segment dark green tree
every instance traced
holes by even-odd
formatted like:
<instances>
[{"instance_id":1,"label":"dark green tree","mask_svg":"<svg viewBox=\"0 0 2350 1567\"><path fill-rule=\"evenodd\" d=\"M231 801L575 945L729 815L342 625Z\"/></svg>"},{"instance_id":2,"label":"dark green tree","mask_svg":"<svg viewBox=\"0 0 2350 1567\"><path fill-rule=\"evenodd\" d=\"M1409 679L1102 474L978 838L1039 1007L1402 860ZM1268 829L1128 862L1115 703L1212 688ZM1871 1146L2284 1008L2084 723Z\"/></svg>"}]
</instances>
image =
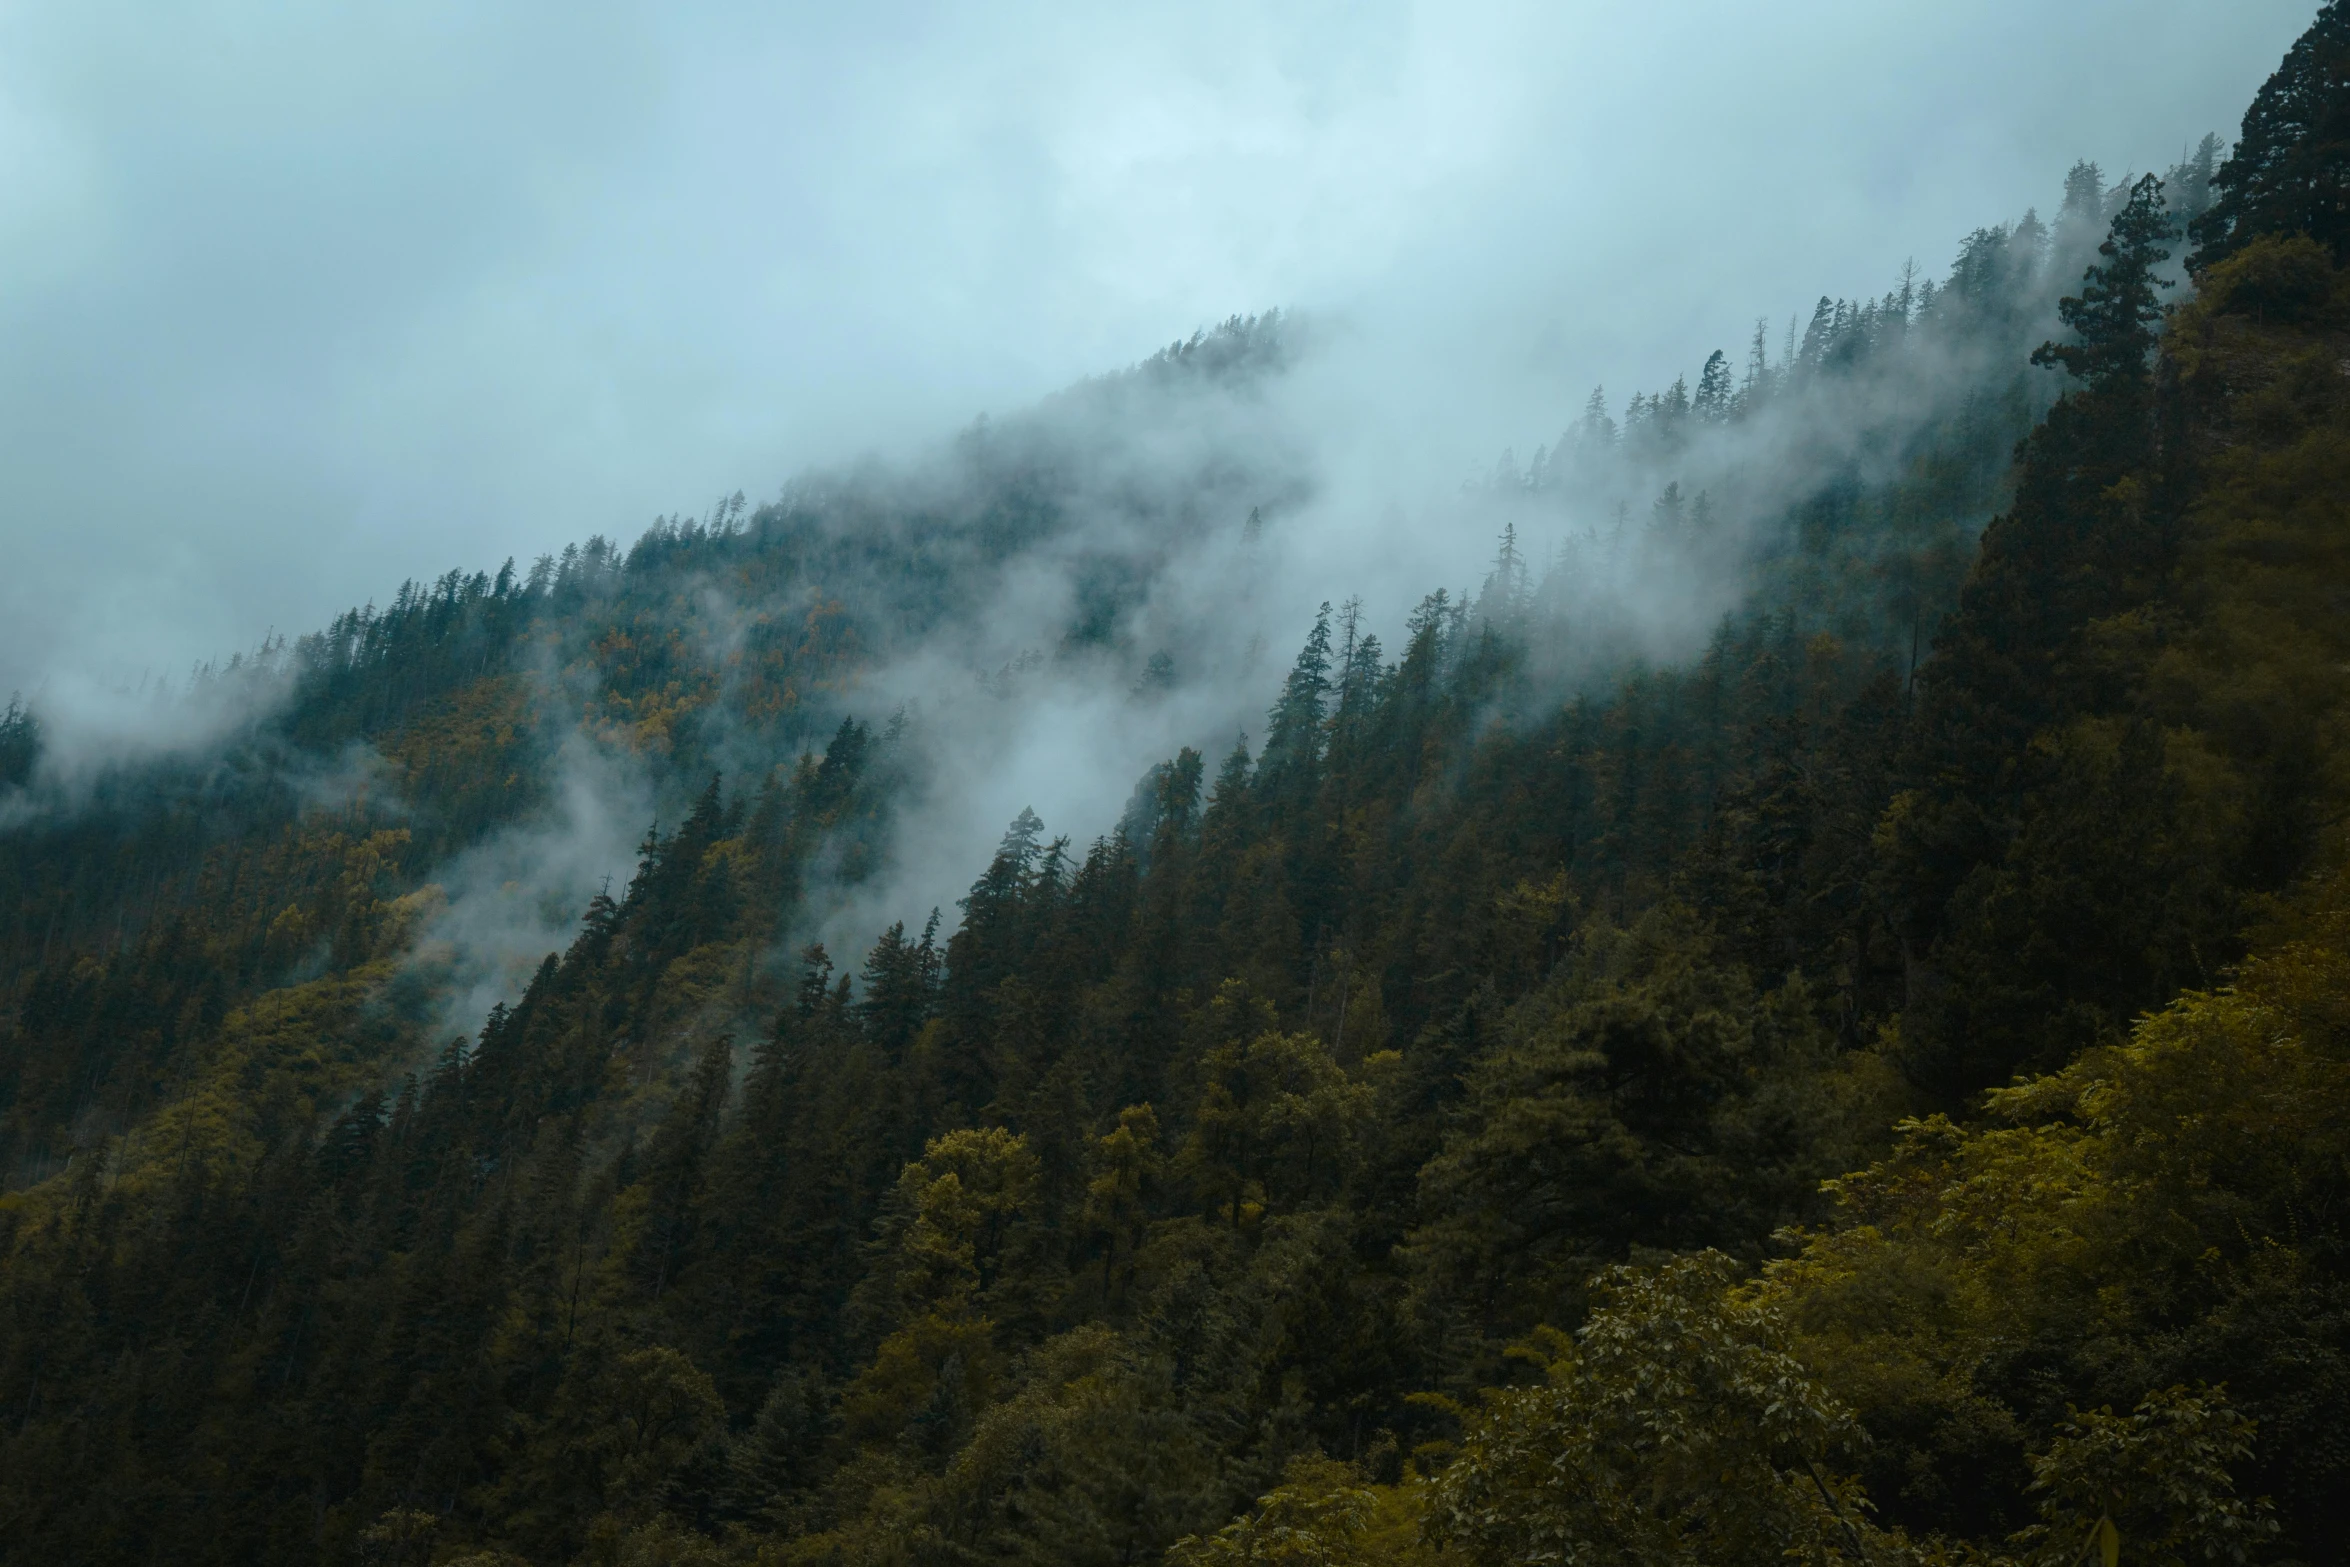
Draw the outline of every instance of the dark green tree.
<instances>
[{"instance_id":1,"label":"dark green tree","mask_svg":"<svg viewBox=\"0 0 2350 1567\"><path fill-rule=\"evenodd\" d=\"M2059 365L2093 389L2103 389L2118 381L2143 378L2156 340L2155 327L2164 314L2159 291L2175 286L2175 280L2160 278L2154 268L2171 255L2165 244L2176 235L2176 225L2163 203L2161 180L2149 174L2136 182L2097 253L2104 259L2085 273L2080 295L2061 299L2057 314L2076 336L2072 343L2046 342L2031 355L2034 365Z\"/></svg>"},{"instance_id":2,"label":"dark green tree","mask_svg":"<svg viewBox=\"0 0 2350 1567\"><path fill-rule=\"evenodd\" d=\"M2198 271L2224 259L2261 234L2303 234L2330 248L2338 264L2350 258L2350 11L2338 0L2328 0L2247 109L2235 149L2210 180L2217 197L2192 226Z\"/></svg>"}]
</instances>

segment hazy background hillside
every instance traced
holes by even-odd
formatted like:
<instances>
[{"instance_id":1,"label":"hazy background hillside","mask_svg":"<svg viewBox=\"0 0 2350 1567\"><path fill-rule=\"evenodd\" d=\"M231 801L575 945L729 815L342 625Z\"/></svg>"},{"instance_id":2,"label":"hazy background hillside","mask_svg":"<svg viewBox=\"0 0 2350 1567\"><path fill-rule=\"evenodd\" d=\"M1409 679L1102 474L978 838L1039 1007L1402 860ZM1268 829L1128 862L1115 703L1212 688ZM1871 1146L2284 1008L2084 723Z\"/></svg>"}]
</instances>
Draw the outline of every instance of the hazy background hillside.
<instances>
[{"instance_id":1,"label":"hazy background hillside","mask_svg":"<svg viewBox=\"0 0 2350 1567\"><path fill-rule=\"evenodd\" d=\"M7 156L0 336L10 570L0 582L0 688L69 692L170 675L450 569L519 560L743 492L758 505L804 468L911 451L1232 315L1282 307L1335 319L1346 347L1311 427L1330 470L1360 485L1332 492L1335 540L1401 515L1379 550L1416 547L1427 504L1508 445L1524 456L1577 410L1592 385L1662 388L1715 345L1739 357L1753 316L1807 316L1817 295L1880 295L1909 259L1933 274L1968 228L2042 205L2076 157L2119 174L2176 163L2205 129L2228 127L2309 13L2299 0L1890 10L1818 0L1768 11L1714 2L1655 15L1529 6L1314 8L890 5L839 18L732 5L407 7L300 22L225 0L154 17L109 6L24 6L0 22L0 143ZM1359 591L1394 616L1373 582L1316 578L1289 593L1287 643L1323 597ZM1481 536L1425 574L1455 579L1483 561Z\"/></svg>"}]
</instances>

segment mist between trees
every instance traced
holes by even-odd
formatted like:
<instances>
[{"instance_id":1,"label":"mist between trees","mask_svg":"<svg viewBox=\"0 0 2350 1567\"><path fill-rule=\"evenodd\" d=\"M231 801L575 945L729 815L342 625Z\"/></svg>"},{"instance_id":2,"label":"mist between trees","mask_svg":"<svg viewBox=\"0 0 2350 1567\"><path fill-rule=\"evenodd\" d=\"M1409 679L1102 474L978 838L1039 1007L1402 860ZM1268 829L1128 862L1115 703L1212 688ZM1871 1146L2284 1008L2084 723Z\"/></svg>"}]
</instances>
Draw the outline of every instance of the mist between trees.
<instances>
[{"instance_id":1,"label":"mist between trees","mask_svg":"<svg viewBox=\"0 0 2350 1567\"><path fill-rule=\"evenodd\" d=\"M1716 350L1688 381L1629 397L1619 421L1600 389L1553 444L1404 514L1331 465L1362 437L1325 427L1328 383L1358 373L1349 336L1279 315L1237 319L1011 419L979 422L925 464L806 476L755 512L737 495L698 519L661 519L626 551L599 536L520 572L452 573L307 635L132 692L61 683L11 706L0 754L15 785L0 810L42 832L156 795L274 794L263 814L357 808L395 826L419 803L434 820L400 862L473 904L475 882L503 914L473 916L460 949L542 950L605 878L624 876L657 797L673 817L714 771L743 786L856 720L893 759L886 845L877 822L802 889L816 898L789 932L855 945L884 923L948 905L1011 817L1035 804L1053 824L1097 833L1174 744L1218 751L1261 726L1280 646L1303 633L1316 597L1346 598L1341 639L1396 641L1409 617L1438 616L1452 642L1490 631L1516 649L1493 716L1511 722L1641 667L1687 660L1731 618L1776 613L1916 664L1999 497L2010 450L2056 390L2022 361L2056 327L2054 300L2090 257L2121 194L2086 163L2072 170L2053 224L2032 215L1967 235L1946 280L1907 275L1879 300L1820 300L1806 318L1759 322L1741 359ZM411 714L494 675L522 721L502 798L441 806L441 786L376 747ZM76 886L69 906L17 912L13 950L107 927L124 941L175 900L160 866L145 864L149 888ZM2211 137L2168 181L2182 216L2202 210L2219 142ZM1344 653L1358 679L1378 654Z\"/></svg>"},{"instance_id":2,"label":"mist between trees","mask_svg":"<svg viewBox=\"0 0 2350 1567\"><path fill-rule=\"evenodd\" d=\"M1345 455L1402 433L1333 427L1351 341L1314 320L1237 318L902 466L847 469L497 573L453 573L203 676L207 718L155 744L52 692L0 720L0 959L14 985L4 1044L0 1493L17 1547L87 1559L556 1561L1431 1560L2078 1559L2080 1540L2337 1553L2338 1246L2341 950L2327 521L2259 498L2334 491L2342 256L2263 212L2253 120L2229 164L2215 138L2159 181L2075 167L2056 210L1967 235L1947 276L1818 306L1621 408L1598 391L1554 444L1392 511ZM2170 243L2192 222L2201 272L2157 352ZM2159 1109L2186 1094L2219 1117L2191 1133Z\"/></svg>"}]
</instances>

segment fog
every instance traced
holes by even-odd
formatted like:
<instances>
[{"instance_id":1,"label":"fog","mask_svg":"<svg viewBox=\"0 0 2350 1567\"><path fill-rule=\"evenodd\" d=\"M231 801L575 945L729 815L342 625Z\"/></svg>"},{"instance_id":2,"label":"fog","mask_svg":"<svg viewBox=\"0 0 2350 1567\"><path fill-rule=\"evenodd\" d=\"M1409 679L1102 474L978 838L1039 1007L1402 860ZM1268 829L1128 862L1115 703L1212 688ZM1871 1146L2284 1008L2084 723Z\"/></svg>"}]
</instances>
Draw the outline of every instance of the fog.
<instances>
[{"instance_id":1,"label":"fog","mask_svg":"<svg viewBox=\"0 0 2350 1567\"><path fill-rule=\"evenodd\" d=\"M901 731L880 855L860 877L813 865L787 945L817 935L851 963L883 925L951 906L1022 808L1078 844L1114 828L1140 774L1187 743L1218 759L1253 734L1319 604L1353 599L1392 655L1422 594L1476 591L1509 524L1593 661L1693 654L1807 484L2021 361L2018 341L1923 333L1877 371L1823 382L1677 449L1668 467L1632 459L1542 495L1465 483L1557 439L1602 382L1613 414L1725 350L1739 367L1758 314L1774 351L1823 294L1874 300L1905 273L1938 278L1969 230L2055 209L2068 165L2164 170L2205 130L2225 132L2314 9L2309 1L1913 9L1801 0L1791 5L1065 8L880 5L840 14L744 7L359 7L330 18L263 6L0 8L0 695L23 688L43 724L42 776L0 824L73 805L111 762L197 754L252 725L283 692L283 641L413 578L533 556L729 495L835 498L833 528L983 508L987 442L1037 443L1060 494L1057 529L995 558L931 539L960 585L927 629L892 635L891 584L851 574L790 589L842 599L874 641L854 687L819 703ZM595 696L577 647L531 670L557 734L548 806L442 863L413 955L440 976L451 1029L513 994L599 886L625 884L643 828L696 787L580 721ZM1279 306L1282 369L1229 382L1092 381L1210 323ZM806 607L742 602L715 573L679 601L697 658L722 669L757 619ZM1623 537L1668 479L1714 498L1711 557ZM303 798L402 809L371 751L288 761ZM704 735L738 790L788 758L719 702ZM1089 577L1106 560L1131 590L1104 638L1065 641ZM2049 265L2075 276L2100 223L2059 225Z\"/></svg>"},{"instance_id":2,"label":"fog","mask_svg":"<svg viewBox=\"0 0 2350 1567\"><path fill-rule=\"evenodd\" d=\"M805 466L921 449L984 410L1004 411L1237 311L1295 307L1352 343L1352 380L1326 388L1328 463L1371 519L1398 490L1430 492L1556 433L1592 385L1653 388L1822 293L1879 294L1907 257L1937 270L1966 229L2043 204L2076 156L2120 171L2167 164L2202 130L2224 132L2315 8L2306 0L1918 7L1859 4L1188 6L267 5L8 4L0 14L0 688L48 692L51 707L307 628L412 576L534 553L741 489L761 498Z\"/></svg>"}]
</instances>

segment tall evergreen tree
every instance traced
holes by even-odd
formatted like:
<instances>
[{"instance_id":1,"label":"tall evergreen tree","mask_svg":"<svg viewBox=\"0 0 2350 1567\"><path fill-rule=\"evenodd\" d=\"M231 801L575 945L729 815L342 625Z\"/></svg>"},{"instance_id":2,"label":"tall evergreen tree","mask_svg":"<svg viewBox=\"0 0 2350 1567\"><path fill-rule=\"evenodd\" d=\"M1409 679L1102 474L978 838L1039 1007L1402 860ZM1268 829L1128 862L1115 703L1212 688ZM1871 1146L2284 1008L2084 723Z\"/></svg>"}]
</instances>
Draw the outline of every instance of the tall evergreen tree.
<instances>
[{"instance_id":1,"label":"tall evergreen tree","mask_svg":"<svg viewBox=\"0 0 2350 1567\"><path fill-rule=\"evenodd\" d=\"M1734 389L1730 368L1725 353L1717 349L1710 354L1703 367L1691 406L1694 417L1704 424L1720 424L1728 419L1733 405Z\"/></svg>"},{"instance_id":2,"label":"tall evergreen tree","mask_svg":"<svg viewBox=\"0 0 2350 1567\"><path fill-rule=\"evenodd\" d=\"M2350 11L2341 0L2327 1L2246 110L2235 150L2210 179L2217 196L2193 226L2198 268L2220 262L2260 234L2304 234L2331 249L2337 264L2350 259Z\"/></svg>"},{"instance_id":3,"label":"tall evergreen tree","mask_svg":"<svg viewBox=\"0 0 2350 1567\"><path fill-rule=\"evenodd\" d=\"M2158 292L2176 284L2157 275L2154 268L2171 255L2165 243L2176 235L2176 225L2163 203L2161 181L2149 174L2136 182L2097 253L2104 259L2085 274L2080 295L2065 297L2058 305L2059 316L2077 337L2073 343L2045 343L2031 355L2034 365L2060 365L2095 391L2144 378L2163 308Z\"/></svg>"}]
</instances>

